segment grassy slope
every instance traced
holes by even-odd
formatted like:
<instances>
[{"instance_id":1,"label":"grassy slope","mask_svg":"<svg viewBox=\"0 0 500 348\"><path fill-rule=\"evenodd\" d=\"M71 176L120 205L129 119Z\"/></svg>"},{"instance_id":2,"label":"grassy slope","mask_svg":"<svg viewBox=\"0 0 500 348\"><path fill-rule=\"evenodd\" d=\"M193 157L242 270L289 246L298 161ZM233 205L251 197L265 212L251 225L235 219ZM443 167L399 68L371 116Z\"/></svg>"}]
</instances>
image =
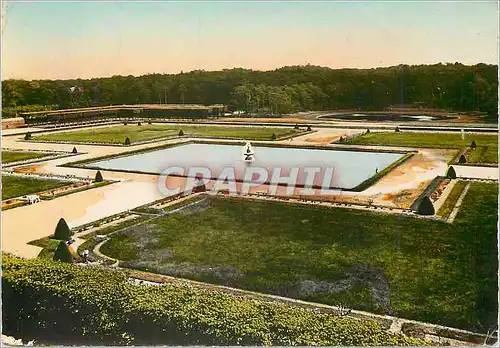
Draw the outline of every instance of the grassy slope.
<instances>
[{"instance_id":1,"label":"grassy slope","mask_svg":"<svg viewBox=\"0 0 500 348\"><path fill-rule=\"evenodd\" d=\"M39 179L27 178L8 176L2 176L2 200L25 195L32 194L40 192L58 187L64 186L70 184L70 183L64 181L52 180L43 180Z\"/></svg>"},{"instance_id":2,"label":"grassy slope","mask_svg":"<svg viewBox=\"0 0 500 348\"><path fill-rule=\"evenodd\" d=\"M38 153L29 152L7 151L2 151L1 153L1 157L2 163L7 163L37 158L40 158L48 156L50 154Z\"/></svg>"},{"instance_id":3,"label":"grassy slope","mask_svg":"<svg viewBox=\"0 0 500 348\"><path fill-rule=\"evenodd\" d=\"M176 214L149 224L157 231L147 230L157 240L149 245L138 239L144 229L137 229L135 235L119 234L100 249L111 256L124 260L134 260L142 248L148 248L149 268L158 270L170 266L185 270L187 266L215 267L220 266L234 267L244 273L241 277L228 281L203 272L185 275L195 279L229 284L249 289L294 296L294 284L301 280L329 281L342 279L351 266L371 264L383 269L390 286L390 305L394 315L458 327L485 330L496 320L496 235L497 185L475 183L464 201L465 207L459 214L453 226L443 222L341 209L314 208L267 202L246 203L214 198L209 209L195 214L187 215ZM303 298L332 304L345 303L355 308L383 312L373 301L367 284L358 284L352 290L335 293L318 293ZM159 249L174 252L169 259L168 253L154 254ZM143 256L142 260L148 260L148 256Z\"/></svg>"},{"instance_id":4,"label":"grassy slope","mask_svg":"<svg viewBox=\"0 0 500 348\"><path fill-rule=\"evenodd\" d=\"M431 133L397 132L372 132L348 140L345 144L370 145L383 145L392 146L415 147L446 148L460 148L464 146L469 146L474 139L478 147L487 147L486 153L478 158L475 156L471 156L470 161L492 163L498 163L497 155L498 149L498 136L491 134L466 134L464 141L459 134Z\"/></svg>"},{"instance_id":5,"label":"grassy slope","mask_svg":"<svg viewBox=\"0 0 500 348\"><path fill-rule=\"evenodd\" d=\"M83 141L92 142L123 143L126 137L130 138L131 142L135 142L145 140L162 137L176 135L182 130L186 136L190 135L243 138L251 140L270 140L271 135L275 133L277 137L283 136L292 133L294 129L281 128L234 127L199 126L177 125L142 125L130 124L132 125L100 128L70 132L48 134L34 137L35 140Z\"/></svg>"}]
</instances>

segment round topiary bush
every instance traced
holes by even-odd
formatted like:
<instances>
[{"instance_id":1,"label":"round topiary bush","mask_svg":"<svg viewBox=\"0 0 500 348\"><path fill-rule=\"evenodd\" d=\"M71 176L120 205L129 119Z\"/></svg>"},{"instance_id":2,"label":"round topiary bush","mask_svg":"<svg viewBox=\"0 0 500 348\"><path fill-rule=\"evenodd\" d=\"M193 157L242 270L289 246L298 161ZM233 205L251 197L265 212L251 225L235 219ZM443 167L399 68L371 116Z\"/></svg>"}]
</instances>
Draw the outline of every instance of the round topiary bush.
<instances>
[{"instance_id":1,"label":"round topiary bush","mask_svg":"<svg viewBox=\"0 0 500 348\"><path fill-rule=\"evenodd\" d=\"M184 134L183 130L180 130L178 134L178 136L184 136Z\"/></svg>"},{"instance_id":2,"label":"round topiary bush","mask_svg":"<svg viewBox=\"0 0 500 348\"><path fill-rule=\"evenodd\" d=\"M459 159L458 163L462 164L467 162L466 157L462 154Z\"/></svg>"},{"instance_id":3,"label":"round topiary bush","mask_svg":"<svg viewBox=\"0 0 500 348\"><path fill-rule=\"evenodd\" d=\"M456 179L457 175L456 177L456 172L454 168L452 167L454 166L450 166L447 171L446 176L447 178L452 179Z\"/></svg>"},{"instance_id":4,"label":"round topiary bush","mask_svg":"<svg viewBox=\"0 0 500 348\"><path fill-rule=\"evenodd\" d=\"M72 151L72 153L77 153L77 150L75 146Z\"/></svg>"},{"instance_id":5,"label":"round topiary bush","mask_svg":"<svg viewBox=\"0 0 500 348\"><path fill-rule=\"evenodd\" d=\"M24 140L30 140L32 137L31 133L29 132L28 131L25 135Z\"/></svg>"},{"instance_id":6,"label":"round topiary bush","mask_svg":"<svg viewBox=\"0 0 500 348\"><path fill-rule=\"evenodd\" d=\"M128 138L130 137L126 137L124 144L126 145L130 145L131 143L130 139Z\"/></svg>"},{"instance_id":7,"label":"round topiary bush","mask_svg":"<svg viewBox=\"0 0 500 348\"><path fill-rule=\"evenodd\" d=\"M101 172L99 171L98 170L95 176L94 182L98 183L99 182L103 182L103 178Z\"/></svg>"},{"instance_id":8,"label":"round topiary bush","mask_svg":"<svg viewBox=\"0 0 500 348\"><path fill-rule=\"evenodd\" d=\"M70 263L73 261L73 257L70 251L68 246L65 241L61 241L56 249L54 253L53 260L56 261L66 262Z\"/></svg>"},{"instance_id":9,"label":"round topiary bush","mask_svg":"<svg viewBox=\"0 0 500 348\"><path fill-rule=\"evenodd\" d=\"M274 132L271 136L271 140L276 140L277 138L276 134Z\"/></svg>"},{"instance_id":10,"label":"round topiary bush","mask_svg":"<svg viewBox=\"0 0 500 348\"><path fill-rule=\"evenodd\" d=\"M129 124L128 123L127 121L123 121L125 122L123 123L125 126Z\"/></svg>"},{"instance_id":11,"label":"round topiary bush","mask_svg":"<svg viewBox=\"0 0 500 348\"><path fill-rule=\"evenodd\" d=\"M64 218L60 218L60 219L55 229L54 235L53 238L56 239L66 241L70 240L71 238L72 233Z\"/></svg>"},{"instance_id":12,"label":"round topiary bush","mask_svg":"<svg viewBox=\"0 0 500 348\"><path fill-rule=\"evenodd\" d=\"M477 146L475 141L473 140L470 146L472 149L475 149Z\"/></svg>"},{"instance_id":13,"label":"round topiary bush","mask_svg":"<svg viewBox=\"0 0 500 348\"><path fill-rule=\"evenodd\" d=\"M150 120L148 120L148 124L151 125L152 123L152 121Z\"/></svg>"},{"instance_id":14,"label":"round topiary bush","mask_svg":"<svg viewBox=\"0 0 500 348\"><path fill-rule=\"evenodd\" d=\"M420 215L433 215L435 214L435 210L433 205L429 197L427 196L425 196L421 201L417 209L417 213Z\"/></svg>"}]
</instances>

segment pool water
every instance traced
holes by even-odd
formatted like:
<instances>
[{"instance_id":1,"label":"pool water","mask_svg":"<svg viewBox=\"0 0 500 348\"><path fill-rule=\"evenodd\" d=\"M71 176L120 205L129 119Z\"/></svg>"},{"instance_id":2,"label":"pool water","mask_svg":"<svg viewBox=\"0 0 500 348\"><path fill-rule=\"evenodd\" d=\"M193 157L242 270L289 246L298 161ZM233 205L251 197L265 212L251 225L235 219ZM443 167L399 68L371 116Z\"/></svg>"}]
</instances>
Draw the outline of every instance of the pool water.
<instances>
[{"instance_id":1,"label":"pool water","mask_svg":"<svg viewBox=\"0 0 500 348\"><path fill-rule=\"evenodd\" d=\"M185 169L187 176L189 168L196 167L208 168L213 179L218 178L224 168L233 168L235 175L235 180L245 181L245 172L255 168L265 168L268 173L268 182L276 182L272 177L272 173L277 170L282 177L290 175L292 168L298 168L296 185L305 185L307 178L306 168L311 167L318 168L318 173L315 178L313 186L322 186L326 177L328 188L349 189L353 188L404 156L404 153L392 153L365 151L350 151L280 147L253 146L255 157L254 161L249 163L245 162L242 155L243 146L196 143L191 143L185 145L109 159L89 163L85 166L107 170L120 170L154 174L160 174L168 167L180 167ZM327 174L330 167L333 175Z\"/></svg>"}]
</instances>

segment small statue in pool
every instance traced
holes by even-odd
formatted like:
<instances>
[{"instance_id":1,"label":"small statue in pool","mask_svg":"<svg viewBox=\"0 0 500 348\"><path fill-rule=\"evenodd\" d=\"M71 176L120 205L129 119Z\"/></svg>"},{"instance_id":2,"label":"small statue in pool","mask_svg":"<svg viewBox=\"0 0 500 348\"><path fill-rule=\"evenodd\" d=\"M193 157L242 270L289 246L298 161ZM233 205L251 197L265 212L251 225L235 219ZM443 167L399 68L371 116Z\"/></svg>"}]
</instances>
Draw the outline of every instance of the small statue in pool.
<instances>
[{"instance_id":1,"label":"small statue in pool","mask_svg":"<svg viewBox=\"0 0 500 348\"><path fill-rule=\"evenodd\" d=\"M243 160L246 162L250 162L254 161L255 157L255 154L251 145L250 142L247 142L244 147L243 152Z\"/></svg>"}]
</instances>

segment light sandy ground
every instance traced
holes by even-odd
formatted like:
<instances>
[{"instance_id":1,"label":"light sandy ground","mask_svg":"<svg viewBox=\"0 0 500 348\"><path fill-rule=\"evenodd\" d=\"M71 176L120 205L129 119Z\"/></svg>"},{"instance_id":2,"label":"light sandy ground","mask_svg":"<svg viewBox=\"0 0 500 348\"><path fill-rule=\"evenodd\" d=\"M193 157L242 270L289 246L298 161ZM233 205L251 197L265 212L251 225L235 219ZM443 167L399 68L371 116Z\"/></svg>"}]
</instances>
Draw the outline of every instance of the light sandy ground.
<instances>
[{"instance_id":1,"label":"light sandy ground","mask_svg":"<svg viewBox=\"0 0 500 348\"><path fill-rule=\"evenodd\" d=\"M484 167L466 166L454 165L455 170L458 177L471 178L488 179L499 180L499 168L495 167Z\"/></svg>"},{"instance_id":2,"label":"light sandy ground","mask_svg":"<svg viewBox=\"0 0 500 348\"><path fill-rule=\"evenodd\" d=\"M302 135L289 140L288 143L293 144L298 144L298 145L306 143L310 145L325 145L329 144L334 141L338 140L340 137L351 136L362 133L362 130L349 129L315 128L311 129L316 132L313 133Z\"/></svg>"},{"instance_id":3,"label":"light sandy ground","mask_svg":"<svg viewBox=\"0 0 500 348\"><path fill-rule=\"evenodd\" d=\"M26 257L36 257L40 249L26 244L30 241L51 235L60 217L64 217L71 228L143 205L163 197L158 189L157 176L140 174L101 171L105 179L118 180L118 183L60 197L53 200L8 210L2 212L2 250ZM437 175L443 175L447 167L446 163L453 155L455 151L420 149L419 154L384 177L373 186L361 193L343 192L332 199L337 201L372 202L391 207L408 207L430 180ZM75 145L81 154L75 156L50 160L27 166L31 172L43 174L74 175L81 177L94 178L95 170L59 167L59 165L69 162L153 147L164 144L188 140L171 139L159 142L126 147ZM295 145L328 144L331 140L347 134L355 134L361 130L337 129L312 129L317 132L300 136L291 140L283 140L285 144L290 143ZM17 136L2 137L2 148L31 150L71 151L74 145L68 144L23 142L24 132ZM181 186L185 182L185 178L169 178L168 187ZM492 175L496 168L487 168L474 175ZM457 174L476 170L471 167L458 166ZM251 192L267 191L267 186L252 187ZM277 194L285 194L286 187L278 187ZM346 145L328 145L334 148L341 148ZM377 150L381 147L366 147Z\"/></svg>"}]
</instances>

